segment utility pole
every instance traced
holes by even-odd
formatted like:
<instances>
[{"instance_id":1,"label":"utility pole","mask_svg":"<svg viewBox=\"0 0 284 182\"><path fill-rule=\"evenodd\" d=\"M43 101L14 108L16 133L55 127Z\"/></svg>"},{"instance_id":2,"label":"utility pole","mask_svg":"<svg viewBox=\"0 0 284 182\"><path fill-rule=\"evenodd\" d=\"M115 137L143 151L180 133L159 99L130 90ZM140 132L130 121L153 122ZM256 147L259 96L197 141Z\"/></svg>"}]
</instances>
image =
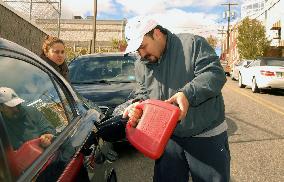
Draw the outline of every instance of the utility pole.
<instances>
[{"instance_id":1,"label":"utility pole","mask_svg":"<svg viewBox=\"0 0 284 182\"><path fill-rule=\"evenodd\" d=\"M228 10L225 14L227 18L228 23L227 26L227 53L229 53L229 48L230 32L230 28L231 12L231 6L238 5L237 3L232 3L228 2L230 3L224 3L220 5L227 6L228 6Z\"/></svg>"},{"instance_id":2,"label":"utility pole","mask_svg":"<svg viewBox=\"0 0 284 182\"><path fill-rule=\"evenodd\" d=\"M30 2L30 7L29 18L31 22L32 16L32 2L33 4L32 0Z\"/></svg>"},{"instance_id":3,"label":"utility pole","mask_svg":"<svg viewBox=\"0 0 284 182\"><path fill-rule=\"evenodd\" d=\"M221 42L222 42L223 42L223 38L226 33L225 29L224 31L224 27L223 25L222 29L219 29L217 30L219 35L220 33L221 35L222 39L221 37ZM220 57L223 61L224 57L222 56L224 55L224 51L225 52L223 48L224 48L223 44L221 43L221 54L222 53Z\"/></svg>"},{"instance_id":4,"label":"utility pole","mask_svg":"<svg viewBox=\"0 0 284 182\"><path fill-rule=\"evenodd\" d=\"M97 0L94 0L94 10L93 25L93 34L92 47L92 51L90 52L95 53L95 49L96 39L96 23L97 9Z\"/></svg>"},{"instance_id":5,"label":"utility pole","mask_svg":"<svg viewBox=\"0 0 284 182\"><path fill-rule=\"evenodd\" d=\"M59 11L58 9L58 36L57 34L58 38L60 38L61 24L61 0L59 0L58 7Z\"/></svg>"}]
</instances>

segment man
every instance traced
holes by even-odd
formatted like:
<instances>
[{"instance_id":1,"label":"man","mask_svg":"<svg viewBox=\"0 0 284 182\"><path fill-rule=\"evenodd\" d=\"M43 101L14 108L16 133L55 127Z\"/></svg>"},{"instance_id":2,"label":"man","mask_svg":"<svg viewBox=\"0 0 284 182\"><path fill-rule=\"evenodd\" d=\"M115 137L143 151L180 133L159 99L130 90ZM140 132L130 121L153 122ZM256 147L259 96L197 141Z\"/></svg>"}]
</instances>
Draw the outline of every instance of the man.
<instances>
[{"instance_id":1,"label":"man","mask_svg":"<svg viewBox=\"0 0 284 182\"><path fill-rule=\"evenodd\" d=\"M7 131L9 135L10 141L12 145L15 150L19 148L23 143L29 140L34 139L39 137L41 142L40 143L42 147L46 147L50 145L53 138L53 134L55 134L54 130L47 120L45 118L37 109L30 107L20 106L25 101L18 96L13 89L6 87L0 87L0 111L5 122Z\"/></svg>"},{"instance_id":2,"label":"man","mask_svg":"<svg viewBox=\"0 0 284 182\"><path fill-rule=\"evenodd\" d=\"M204 38L190 34L180 34L176 35L160 26L156 21L148 17L135 17L127 23L125 33L128 46L125 53L137 51L142 58L136 62L135 69L137 82L139 86L136 92L137 96L136 99L144 100L150 98L164 100L166 102L178 105L181 111L178 123L171 138L168 143L164 152L160 159L155 161L154 174L153 181L170 182L174 181L183 182L188 182L190 173L193 181L229 181L230 177L230 157L227 132L227 125L225 121L224 110L224 102L221 90L227 80L217 55ZM130 124L134 127L137 125L142 114L141 110L135 108L136 102L127 107L122 117L129 117Z\"/></svg>"}]
</instances>

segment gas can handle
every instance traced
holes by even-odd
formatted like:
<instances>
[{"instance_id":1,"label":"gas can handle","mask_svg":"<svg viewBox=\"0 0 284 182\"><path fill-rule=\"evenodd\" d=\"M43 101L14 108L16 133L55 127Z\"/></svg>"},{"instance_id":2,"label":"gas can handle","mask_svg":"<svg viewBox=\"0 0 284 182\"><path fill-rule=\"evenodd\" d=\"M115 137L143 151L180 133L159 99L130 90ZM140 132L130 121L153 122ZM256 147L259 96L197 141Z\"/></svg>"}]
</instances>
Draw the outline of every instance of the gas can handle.
<instances>
[{"instance_id":1,"label":"gas can handle","mask_svg":"<svg viewBox=\"0 0 284 182\"><path fill-rule=\"evenodd\" d=\"M135 108L138 109L144 110L145 105L145 101L140 102L137 106L136 104Z\"/></svg>"}]
</instances>

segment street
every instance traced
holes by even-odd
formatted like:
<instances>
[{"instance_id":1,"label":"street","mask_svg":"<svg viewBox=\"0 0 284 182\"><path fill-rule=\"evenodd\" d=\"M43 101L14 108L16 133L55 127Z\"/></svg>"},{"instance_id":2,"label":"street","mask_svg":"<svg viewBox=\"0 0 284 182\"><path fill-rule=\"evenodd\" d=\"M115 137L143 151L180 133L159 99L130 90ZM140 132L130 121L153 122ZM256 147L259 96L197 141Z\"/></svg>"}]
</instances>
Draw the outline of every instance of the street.
<instances>
[{"instance_id":1,"label":"street","mask_svg":"<svg viewBox=\"0 0 284 182\"><path fill-rule=\"evenodd\" d=\"M187 145L187 149L192 151L187 157L193 178L197 181L196 173L200 173L200 181L218 180L214 172L226 177L225 181L236 182L284 182L284 7L284 0L220 0L216 1L164 0L139 1L127 0L52 0L33 1L29 0L0 0L0 181L84 181L153 182L155 161L145 156L125 140L125 124L128 120L121 117L122 112L135 126L142 113L127 105L147 98L166 99L184 109L170 118L185 118L178 126L177 132L181 136L192 136L189 141L181 140L180 145ZM159 130L163 126L174 126L166 121L168 111L145 106L147 102L141 104L145 114L143 120L149 116L150 124L146 122L139 126L156 139L166 133ZM165 179L180 182L178 170L189 169L184 165L179 164L162 172ZM222 89L224 104L220 94L220 84L224 83L224 72L228 80ZM150 138L137 131L139 139L146 143ZM227 130L225 121L228 125L228 139L221 136L213 137ZM195 143L192 134L201 137L211 136L212 138L197 138ZM173 160L162 166L173 166ZM172 149L184 153L175 145ZM155 143L144 146L156 147ZM147 115L145 111L150 111L153 115ZM163 111L161 117L155 114ZM158 121L157 125L151 120ZM190 177L189 182L194 180Z\"/></svg>"},{"instance_id":2,"label":"street","mask_svg":"<svg viewBox=\"0 0 284 182\"><path fill-rule=\"evenodd\" d=\"M228 80L222 91L224 97L226 109L226 119L229 126L228 130L231 155L231 182L263 181L276 182L284 181L284 122L283 118L284 114L284 91L269 91L257 94L252 93L248 88L242 89L238 88L237 82L231 80L228 76ZM154 161L146 158L129 145L125 144L115 145L115 149L119 152L120 158L114 162L118 177L118 181L148 182L152 181L153 169ZM164 175L170 175L170 173Z\"/></svg>"}]
</instances>

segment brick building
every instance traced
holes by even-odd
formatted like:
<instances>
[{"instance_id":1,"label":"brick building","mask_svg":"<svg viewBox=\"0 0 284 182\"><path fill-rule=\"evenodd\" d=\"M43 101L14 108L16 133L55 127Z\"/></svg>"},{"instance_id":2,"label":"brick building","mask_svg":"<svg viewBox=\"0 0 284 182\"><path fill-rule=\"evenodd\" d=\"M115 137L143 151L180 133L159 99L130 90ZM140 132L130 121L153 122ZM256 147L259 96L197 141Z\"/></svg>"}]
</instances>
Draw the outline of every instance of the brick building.
<instances>
[{"instance_id":1,"label":"brick building","mask_svg":"<svg viewBox=\"0 0 284 182\"><path fill-rule=\"evenodd\" d=\"M77 16L72 19L62 19L60 25L60 38L64 40L68 45L74 47L74 48L79 47L83 47L89 49L90 47L91 41L93 37L93 22L92 18L83 19ZM108 51L112 51L112 39L122 40L124 37L124 32L126 20L97 20L96 27L96 51L102 51L100 50ZM58 21L55 19L38 19L34 22L43 29L48 32L52 35L57 36L58 34Z\"/></svg>"},{"instance_id":2,"label":"brick building","mask_svg":"<svg viewBox=\"0 0 284 182\"><path fill-rule=\"evenodd\" d=\"M238 49L237 45L238 27L239 23L236 23L236 24L230 27L229 47L229 49L228 51L227 40L227 36L224 36L221 45L222 43L221 50L221 61L226 61L229 67L230 66L234 63L238 62L240 58L239 57Z\"/></svg>"}]
</instances>

